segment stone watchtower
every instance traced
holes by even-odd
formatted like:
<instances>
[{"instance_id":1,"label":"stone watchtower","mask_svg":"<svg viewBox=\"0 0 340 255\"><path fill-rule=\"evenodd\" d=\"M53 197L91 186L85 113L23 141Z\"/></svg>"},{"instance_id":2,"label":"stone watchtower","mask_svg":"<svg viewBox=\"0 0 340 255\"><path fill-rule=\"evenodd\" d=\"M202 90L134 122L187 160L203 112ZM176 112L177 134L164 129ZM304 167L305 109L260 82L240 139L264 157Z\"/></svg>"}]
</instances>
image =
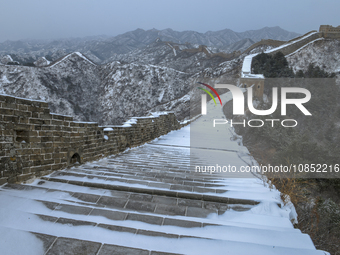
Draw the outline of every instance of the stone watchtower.
<instances>
[{"instance_id":1,"label":"stone watchtower","mask_svg":"<svg viewBox=\"0 0 340 255\"><path fill-rule=\"evenodd\" d=\"M327 38L340 39L340 26L334 27L330 25L321 25L319 29L320 36Z\"/></svg>"}]
</instances>

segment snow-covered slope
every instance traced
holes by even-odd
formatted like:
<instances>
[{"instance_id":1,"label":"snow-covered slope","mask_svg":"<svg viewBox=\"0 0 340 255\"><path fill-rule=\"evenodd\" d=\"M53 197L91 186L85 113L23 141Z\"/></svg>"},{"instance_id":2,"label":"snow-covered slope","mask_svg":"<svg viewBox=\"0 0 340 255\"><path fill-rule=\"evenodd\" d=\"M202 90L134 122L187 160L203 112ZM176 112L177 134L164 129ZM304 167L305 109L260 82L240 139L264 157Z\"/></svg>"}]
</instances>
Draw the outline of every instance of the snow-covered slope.
<instances>
[{"instance_id":1,"label":"snow-covered slope","mask_svg":"<svg viewBox=\"0 0 340 255\"><path fill-rule=\"evenodd\" d=\"M181 98L189 92L188 74L169 68L150 65L127 64L123 65L118 62L113 62L102 67L100 72L102 81L101 88L102 90L98 99L100 103L100 109L102 109L102 121L105 123L120 123L128 117L145 115L151 109L159 105L163 105L177 99Z\"/></svg>"},{"instance_id":2,"label":"snow-covered slope","mask_svg":"<svg viewBox=\"0 0 340 255\"><path fill-rule=\"evenodd\" d=\"M98 75L98 67L76 53L73 53L66 56L62 59L49 66L43 67L37 67L15 66L10 65L0 66L0 92L6 94L32 99L47 101L50 105L50 108L52 112L73 116L80 120L86 120L99 121L98 116L94 111L98 108L98 104L95 99L99 92L99 86L101 82Z\"/></svg>"},{"instance_id":3,"label":"snow-covered slope","mask_svg":"<svg viewBox=\"0 0 340 255\"><path fill-rule=\"evenodd\" d=\"M340 41L333 39L321 39L312 42L303 47L296 51L286 57L289 64L295 72L301 70L306 71L310 63L315 64L313 65L318 66L328 72L340 73Z\"/></svg>"}]
</instances>

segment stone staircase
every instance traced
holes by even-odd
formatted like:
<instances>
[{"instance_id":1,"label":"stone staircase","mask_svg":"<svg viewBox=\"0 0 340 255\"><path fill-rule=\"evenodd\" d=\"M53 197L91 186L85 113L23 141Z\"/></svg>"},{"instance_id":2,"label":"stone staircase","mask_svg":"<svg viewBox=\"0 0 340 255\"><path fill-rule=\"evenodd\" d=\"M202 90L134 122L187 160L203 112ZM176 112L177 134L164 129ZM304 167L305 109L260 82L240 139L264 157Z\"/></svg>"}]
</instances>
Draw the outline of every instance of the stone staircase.
<instances>
[{"instance_id":1,"label":"stone staircase","mask_svg":"<svg viewBox=\"0 0 340 255\"><path fill-rule=\"evenodd\" d=\"M310 237L293 228L289 220L284 217L252 212L264 201L253 199L243 199L228 197L229 190L254 193L268 192L257 179L225 179L210 174L198 173L190 169L190 148L175 145L167 146L154 142L98 161L61 170L36 180L29 184L8 184L1 186L0 193L1 210L0 229L1 236L8 236L0 241L3 254L7 254L8 249L16 254L20 254L24 245L25 254L151 254L323 254L315 249ZM22 237L14 242L21 245L10 245L11 240ZM29 244L25 244L24 240L32 240ZM270 205L278 207L277 202Z\"/></svg>"}]
</instances>

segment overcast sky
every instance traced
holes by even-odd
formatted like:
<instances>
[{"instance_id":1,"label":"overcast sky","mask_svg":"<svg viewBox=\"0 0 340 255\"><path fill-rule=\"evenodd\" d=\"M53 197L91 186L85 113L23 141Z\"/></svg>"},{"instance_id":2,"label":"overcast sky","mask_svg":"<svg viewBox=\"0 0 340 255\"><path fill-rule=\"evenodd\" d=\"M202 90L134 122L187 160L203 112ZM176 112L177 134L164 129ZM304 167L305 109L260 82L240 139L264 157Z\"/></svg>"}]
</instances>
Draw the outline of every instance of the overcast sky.
<instances>
[{"instance_id":1,"label":"overcast sky","mask_svg":"<svg viewBox=\"0 0 340 255\"><path fill-rule=\"evenodd\" d=\"M178 31L191 30L201 32L222 30L228 28L238 32L263 28L267 26L278 26L289 31L305 33L311 30L318 29L320 24L340 25L340 20L339 16L340 4L339 0L226 0L85 0L0 0L0 43L6 40L33 39L50 39L99 35L107 35L112 36L140 28L147 30L153 28L160 29L171 28Z\"/></svg>"}]
</instances>

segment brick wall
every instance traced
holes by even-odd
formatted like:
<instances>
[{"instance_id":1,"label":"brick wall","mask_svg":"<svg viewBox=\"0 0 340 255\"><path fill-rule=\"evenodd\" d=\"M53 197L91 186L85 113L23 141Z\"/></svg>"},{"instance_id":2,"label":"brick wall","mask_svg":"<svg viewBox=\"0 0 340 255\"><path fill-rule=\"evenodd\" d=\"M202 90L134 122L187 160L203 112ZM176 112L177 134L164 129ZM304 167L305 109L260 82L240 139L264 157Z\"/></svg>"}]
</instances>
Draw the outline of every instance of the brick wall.
<instances>
[{"instance_id":1,"label":"brick wall","mask_svg":"<svg viewBox=\"0 0 340 255\"><path fill-rule=\"evenodd\" d=\"M62 169L77 161L81 163L88 161L92 161L111 154L115 154L125 150L127 148L137 146L142 144L171 131L177 129L181 126L173 113L166 114L155 117L147 117L133 118L134 124L119 126L112 126L112 129L106 129L104 132L105 127L99 127L97 123L74 122L72 117L59 115L55 114L51 114L47 102L33 101L0 94L0 127L1 131L0 144L0 185L7 182L20 182L38 176L44 175L50 173L55 170Z\"/></svg>"}]
</instances>

